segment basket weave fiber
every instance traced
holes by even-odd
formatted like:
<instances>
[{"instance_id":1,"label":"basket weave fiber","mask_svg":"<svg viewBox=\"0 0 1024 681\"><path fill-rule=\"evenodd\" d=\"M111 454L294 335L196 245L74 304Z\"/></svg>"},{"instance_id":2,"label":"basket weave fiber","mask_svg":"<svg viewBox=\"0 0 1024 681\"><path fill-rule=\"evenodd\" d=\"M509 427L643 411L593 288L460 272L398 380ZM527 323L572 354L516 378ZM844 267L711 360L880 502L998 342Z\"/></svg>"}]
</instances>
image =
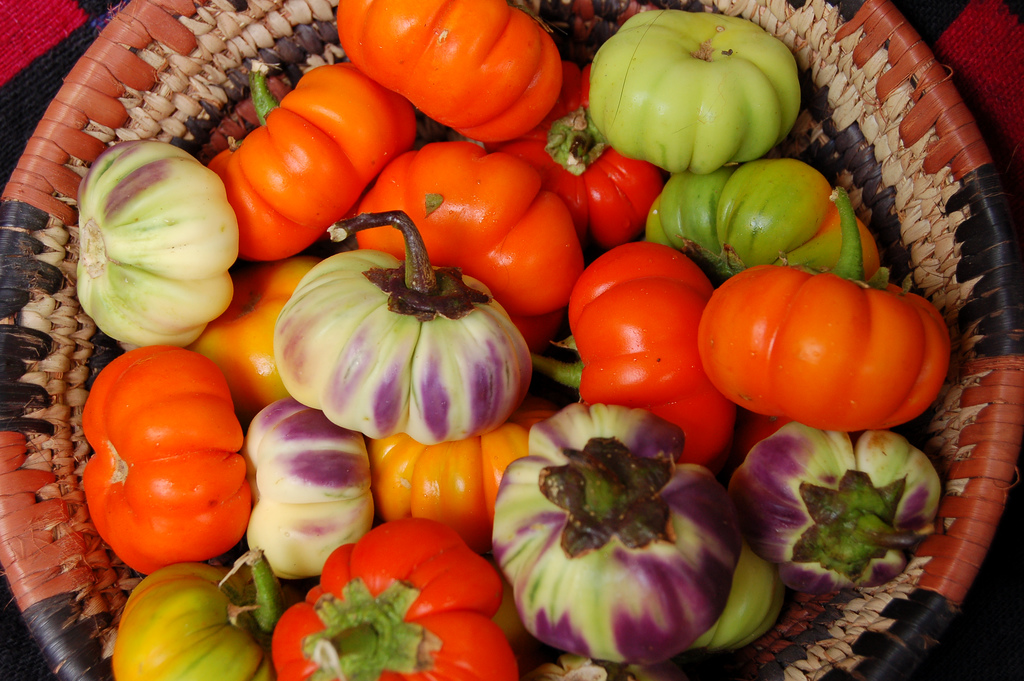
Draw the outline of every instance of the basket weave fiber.
<instances>
[{"instance_id":1,"label":"basket weave fiber","mask_svg":"<svg viewBox=\"0 0 1024 681\"><path fill-rule=\"evenodd\" d=\"M813 597L792 593L776 627L753 645L692 672L696 679L893 680L909 677L955 616L985 557L1012 485L1024 430L1024 281L1015 234L996 172L976 124L950 80L950 75L888 0L831 4L818 0L656 0L648 4L625 0L533 0L535 10L549 23L565 57L584 60L631 14L652 7L670 7L743 16L784 41L797 57L804 89L803 110L791 135L773 152L806 160L848 190L859 215L874 233L895 282L907 278L943 312L953 340L950 375L932 410L903 430L934 460L946 486L935 533L921 544L904 574L886 585ZM24 151L0 201L0 345L0 562L29 627L59 679L101 681L111 677L109 660L120 610L137 579L98 537L85 505L79 475L91 452L81 433L81 414L91 379L122 348L98 332L74 297L78 238L75 205L78 184L89 164L107 145L123 140L155 138L176 143L204 161L257 124L246 98L247 69L254 58L279 67L278 86L289 87L309 68L343 59L334 24L334 0L133 0L117 14L67 77Z\"/></svg>"}]
</instances>

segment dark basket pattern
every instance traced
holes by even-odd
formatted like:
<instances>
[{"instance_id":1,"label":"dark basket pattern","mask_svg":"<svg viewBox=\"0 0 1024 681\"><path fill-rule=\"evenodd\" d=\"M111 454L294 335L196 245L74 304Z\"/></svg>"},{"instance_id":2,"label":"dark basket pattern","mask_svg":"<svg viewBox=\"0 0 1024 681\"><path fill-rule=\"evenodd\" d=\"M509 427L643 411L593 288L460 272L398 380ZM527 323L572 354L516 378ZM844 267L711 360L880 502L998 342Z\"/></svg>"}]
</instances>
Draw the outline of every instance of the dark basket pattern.
<instances>
[{"instance_id":1,"label":"dark basket pattern","mask_svg":"<svg viewBox=\"0 0 1024 681\"><path fill-rule=\"evenodd\" d=\"M902 429L933 457L946 484L937 533L923 543L903 576L881 587L813 597L792 595L777 626L757 643L692 673L698 679L897 679L909 677L943 632L970 588L1002 514L1024 433L1024 285L1014 229L987 148L944 68L888 0L828 4L820 0L692 0L533 0L532 8L549 23L566 57L584 61L632 13L654 7L723 12L751 19L787 43L798 57L804 85L804 109L791 135L774 153L802 158L848 189L860 215L871 227L896 278L907 278L943 311L953 338L953 362L946 386L930 413ZM110 677L109 657L119 612L137 578L103 544L89 520L79 482L89 449L81 434L80 416L92 376L121 350L80 311L74 289L77 242L75 198L80 177L102 148L119 140L153 137L173 142L204 160L251 129L256 120L246 99L246 69L254 57L279 68L274 85L285 90L309 67L343 59L334 24L333 0L135 0L122 9L68 76L30 141L1 198L0 226L3 266L0 282L0 383L0 558L16 599L45 655L60 678L99 681ZM424 122L424 138L445 133Z\"/></svg>"}]
</instances>

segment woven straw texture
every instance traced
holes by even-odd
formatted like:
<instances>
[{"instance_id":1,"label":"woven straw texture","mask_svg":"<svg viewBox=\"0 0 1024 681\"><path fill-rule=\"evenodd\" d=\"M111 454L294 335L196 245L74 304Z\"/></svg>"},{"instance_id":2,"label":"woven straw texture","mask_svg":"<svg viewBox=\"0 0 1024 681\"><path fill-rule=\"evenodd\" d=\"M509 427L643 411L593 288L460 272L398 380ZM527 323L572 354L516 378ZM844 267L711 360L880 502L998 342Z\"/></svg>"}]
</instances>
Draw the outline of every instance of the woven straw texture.
<instances>
[{"instance_id":1,"label":"woven straw texture","mask_svg":"<svg viewBox=\"0 0 1024 681\"><path fill-rule=\"evenodd\" d=\"M933 458L946 489L935 534L922 543L904 575L881 587L810 597L792 594L776 627L759 641L692 674L699 679L896 679L908 677L942 634L969 589L988 548L1014 481L1024 425L1024 282L1014 231L987 148L945 70L889 1L843 2L764 0L657 0L649 4L619 0L534 0L533 7L549 24L566 57L586 60L626 17L648 7L670 7L743 16L784 41L796 55L804 86L804 108L791 135L774 153L802 158L849 191L859 215L875 234L896 282L907 278L940 309L949 326L954 350L947 383L932 410L908 428L913 440ZM124 140L155 138L178 144L204 161L257 124L245 90L248 66L256 58L281 68L275 85L286 87L311 67L344 59L333 22L335 0L133 0L121 10L70 74L45 114L2 195L0 223L3 264L0 304L3 382L0 424L0 558L18 605L59 678L99 681L110 677L109 659L120 610L138 577L120 563L92 527L79 481L90 451L81 431L81 414L92 376L121 349L97 330L75 299L78 234L74 197L88 164L108 145Z\"/></svg>"}]
</instances>

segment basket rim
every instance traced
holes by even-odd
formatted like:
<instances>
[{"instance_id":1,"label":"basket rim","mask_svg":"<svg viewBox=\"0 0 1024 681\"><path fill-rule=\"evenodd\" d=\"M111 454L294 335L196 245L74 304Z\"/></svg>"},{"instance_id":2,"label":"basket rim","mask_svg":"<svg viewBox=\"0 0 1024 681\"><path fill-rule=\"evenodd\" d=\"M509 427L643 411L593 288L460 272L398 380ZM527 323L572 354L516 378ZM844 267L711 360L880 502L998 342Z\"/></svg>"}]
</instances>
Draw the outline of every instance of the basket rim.
<instances>
[{"instance_id":1,"label":"basket rim","mask_svg":"<svg viewBox=\"0 0 1024 681\"><path fill-rule=\"evenodd\" d=\"M1024 280L1012 222L987 145L944 68L890 0L838 3L841 19L834 41L852 43L851 59L859 68L883 53L889 65L876 94L882 101L898 88L911 86L914 104L900 125L900 137L908 148L933 136L923 169L928 175L949 170L955 182L965 188L963 201L985 235L1005 246L985 264L1000 272L984 276L996 279L992 290L1008 290L988 309L976 313L986 330L973 355L958 368L966 388L958 400L974 410L959 435L970 456L952 462L947 476L964 482L958 494L945 497L939 514L950 527L924 541L916 555L926 561L917 588L940 596L939 605L926 594L909 599L931 614L909 638L940 635L966 596L991 543L1017 475L1017 460L1024 437L1024 349L1015 334L1024 324L1024 312L1013 298ZM157 69L140 56L155 42L184 56L199 48L197 14L218 9L243 11L245 0L133 0L118 12L75 67L37 127L0 197L0 229L20 243L47 231L54 221L64 226L75 224L73 201L80 175L70 167L91 162L107 145L85 128L94 124L115 129L130 119L123 100L133 92L148 92L157 85ZM98 578L88 569L71 570L41 581L38 563L4 553L0 558L23 611L56 598L74 600L79 589ZM19 419L7 419L0 433L0 461L11 462L0 473L5 484L22 468L36 432ZM3 277L37 286L44 275L14 272L12 258L3 258ZM53 481L43 474L30 481L18 481L17 493L34 492ZM250 0L261 13L285 4L284 0ZM764 12L785 13L776 0L756 0ZM56 635L42 618L35 633L42 642ZM20 522L20 510L0 514L2 523ZM303 0L310 5L334 6L338 0ZM15 318L2 330L24 333ZM729 0L704 0L704 4L727 5ZM84 556L95 548L75 545Z\"/></svg>"}]
</instances>

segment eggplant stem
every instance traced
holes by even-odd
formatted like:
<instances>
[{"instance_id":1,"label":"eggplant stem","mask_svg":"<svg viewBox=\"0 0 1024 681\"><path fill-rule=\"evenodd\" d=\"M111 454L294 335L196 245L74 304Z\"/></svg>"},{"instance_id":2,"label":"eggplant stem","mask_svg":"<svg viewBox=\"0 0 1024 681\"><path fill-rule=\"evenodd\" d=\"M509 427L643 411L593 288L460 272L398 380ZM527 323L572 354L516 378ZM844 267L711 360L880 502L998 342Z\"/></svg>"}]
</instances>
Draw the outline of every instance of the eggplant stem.
<instances>
[{"instance_id":1,"label":"eggplant stem","mask_svg":"<svg viewBox=\"0 0 1024 681\"><path fill-rule=\"evenodd\" d=\"M257 117L261 125L265 125L267 117L272 110L279 106L279 101L270 91L267 83L268 65L259 61L252 61L249 74L250 94Z\"/></svg>"},{"instance_id":2,"label":"eggplant stem","mask_svg":"<svg viewBox=\"0 0 1024 681\"><path fill-rule=\"evenodd\" d=\"M561 361L541 354L531 353L531 358L533 370L545 376L566 387L578 390L580 386L583 368L583 362L579 360L574 362Z\"/></svg>"},{"instance_id":3,"label":"eggplant stem","mask_svg":"<svg viewBox=\"0 0 1024 681\"><path fill-rule=\"evenodd\" d=\"M233 625L246 629L265 647L269 648L272 634L277 623L286 608L283 590L262 550L258 549L250 549L236 560L233 565L219 582L218 587L227 595L230 602L228 609L229 617ZM238 578L244 581L244 587L230 581L244 569L249 568L248 574L241 573Z\"/></svg>"},{"instance_id":4,"label":"eggplant stem","mask_svg":"<svg viewBox=\"0 0 1024 681\"><path fill-rule=\"evenodd\" d=\"M284 595L281 586L264 554L260 551L258 558L252 562L251 567L252 578L255 586L256 607L252 615L259 629L268 636L272 634L277 623L285 609Z\"/></svg>"},{"instance_id":5,"label":"eggplant stem","mask_svg":"<svg viewBox=\"0 0 1024 681\"><path fill-rule=\"evenodd\" d=\"M863 248L854 210L847 193L843 187L836 187L830 198L836 204L840 218L841 245L837 263L833 270L834 274L849 280L860 281L864 280L863 255Z\"/></svg>"},{"instance_id":6,"label":"eggplant stem","mask_svg":"<svg viewBox=\"0 0 1024 681\"><path fill-rule=\"evenodd\" d=\"M331 229L343 232L347 236L362 230L385 226L393 227L402 233L405 246L405 283L408 288L424 295L436 295L439 291L436 274L430 262L425 244L414 222L404 211L397 210L374 213L363 213L336 223Z\"/></svg>"},{"instance_id":7,"label":"eggplant stem","mask_svg":"<svg viewBox=\"0 0 1024 681\"><path fill-rule=\"evenodd\" d=\"M925 535L918 532L894 530L890 532L880 531L866 531L865 534L873 543L884 548L896 550L909 551L924 539Z\"/></svg>"}]
</instances>

